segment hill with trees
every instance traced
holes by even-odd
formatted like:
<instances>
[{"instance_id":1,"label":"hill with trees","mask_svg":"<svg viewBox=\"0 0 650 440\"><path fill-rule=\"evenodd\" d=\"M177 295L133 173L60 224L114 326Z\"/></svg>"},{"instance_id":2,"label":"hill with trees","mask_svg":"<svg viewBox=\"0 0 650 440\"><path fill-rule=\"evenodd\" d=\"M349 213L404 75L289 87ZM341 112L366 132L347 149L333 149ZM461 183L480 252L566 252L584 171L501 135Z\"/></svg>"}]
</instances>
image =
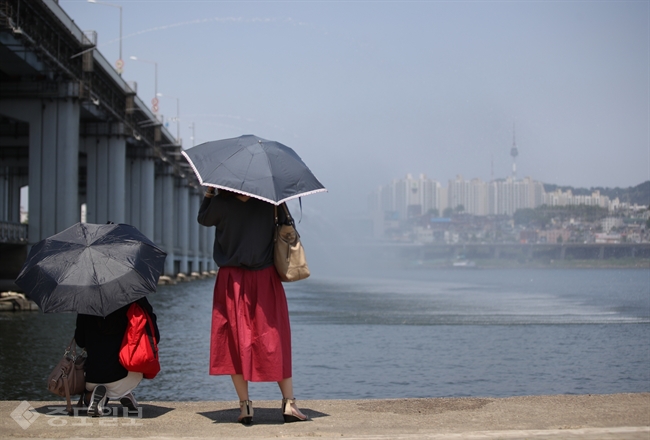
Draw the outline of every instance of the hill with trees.
<instances>
[{"instance_id":1,"label":"hill with trees","mask_svg":"<svg viewBox=\"0 0 650 440\"><path fill-rule=\"evenodd\" d=\"M595 187L587 188L576 188L569 186L561 186L553 184L544 184L544 188L546 192L552 192L558 189L565 191L570 190L575 195L590 195L595 191L600 191L600 194L608 197L612 200L618 198L623 203L643 205L650 206L650 179L634 187L622 188L617 187L615 188Z\"/></svg>"}]
</instances>

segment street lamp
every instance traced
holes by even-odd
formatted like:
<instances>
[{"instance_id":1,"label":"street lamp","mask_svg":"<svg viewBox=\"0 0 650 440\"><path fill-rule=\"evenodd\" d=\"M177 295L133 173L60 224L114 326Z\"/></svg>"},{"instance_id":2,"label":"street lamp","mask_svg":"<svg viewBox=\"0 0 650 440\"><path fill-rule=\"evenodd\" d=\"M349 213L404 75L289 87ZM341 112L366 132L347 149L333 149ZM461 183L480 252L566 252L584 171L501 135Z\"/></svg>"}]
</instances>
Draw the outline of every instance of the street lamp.
<instances>
[{"instance_id":1,"label":"street lamp","mask_svg":"<svg viewBox=\"0 0 650 440\"><path fill-rule=\"evenodd\" d=\"M195 144L195 124L193 121L192 124L188 127L191 129L192 133L191 139L192 141L192 145L194 148Z\"/></svg>"},{"instance_id":2,"label":"street lamp","mask_svg":"<svg viewBox=\"0 0 650 440\"><path fill-rule=\"evenodd\" d=\"M176 122L177 128L177 135L176 140L179 145L180 143L180 103L179 105L180 99L177 97L172 96L168 95L164 95L169 98L173 98L176 99L177 103L176 110L176 117L174 118ZM157 93L156 96L163 97L163 93Z\"/></svg>"},{"instance_id":3,"label":"street lamp","mask_svg":"<svg viewBox=\"0 0 650 440\"><path fill-rule=\"evenodd\" d=\"M123 73L124 62L122 58L122 6L114 4L102 2L95 0L86 0L90 3L92 3L104 5L117 8L119 9L120 20L119 43L119 58L116 62L116 69L119 75Z\"/></svg>"},{"instance_id":4,"label":"street lamp","mask_svg":"<svg viewBox=\"0 0 650 440\"><path fill-rule=\"evenodd\" d=\"M154 97L151 102L152 104L152 110L156 115L158 111L158 106L159 102L157 96L158 96L157 87L158 78L157 69L157 62L138 58L135 56L130 56L130 59L133 60L155 65L155 76L154 93Z\"/></svg>"}]
</instances>

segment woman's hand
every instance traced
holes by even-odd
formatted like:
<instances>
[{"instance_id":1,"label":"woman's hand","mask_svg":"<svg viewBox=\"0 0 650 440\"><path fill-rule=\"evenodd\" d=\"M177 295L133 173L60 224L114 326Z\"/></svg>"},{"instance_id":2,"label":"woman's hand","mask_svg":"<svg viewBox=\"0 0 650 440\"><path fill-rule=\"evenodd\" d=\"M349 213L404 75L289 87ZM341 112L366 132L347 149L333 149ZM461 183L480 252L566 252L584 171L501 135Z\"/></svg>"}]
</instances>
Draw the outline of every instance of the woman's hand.
<instances>
[{"instance_id":1,"label":"woman's hand","mask_svg":"<svg viewBox=\"0 0 650 440\"><path fill-rule=\"evenodd\" d=\"M207 187L206 192L205 190L204 196L207 198L211 198L215 196L215 188L213 187Z\"/></svg>"}]
</instances>

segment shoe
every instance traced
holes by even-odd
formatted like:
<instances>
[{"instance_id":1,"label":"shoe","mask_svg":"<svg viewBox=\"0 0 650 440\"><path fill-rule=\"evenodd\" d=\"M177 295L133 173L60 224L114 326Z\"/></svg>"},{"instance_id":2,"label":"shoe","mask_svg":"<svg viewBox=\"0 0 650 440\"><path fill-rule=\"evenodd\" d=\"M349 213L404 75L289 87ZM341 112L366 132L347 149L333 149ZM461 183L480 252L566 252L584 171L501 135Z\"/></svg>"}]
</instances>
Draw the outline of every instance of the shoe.
<instances>
[{"instance_id":1,"label":"shoe","mask_svg":"<svg viewBox=\"0 0 650 440\"><path fill-rule=\"evenodd\" d=\"M124 396L120 399L120 403L130 411L137 411L138 405L138 404L134 396L130 391L129 393Z\"/></svg>"},{"instance_id":2,"label":"shoe","mask_svg":"<svg viewBox=\"0 0 650 440\"><path fill-rule=\"evenodd\" d=\"M87 414L93 417L98 417L103 415L103 411L105 402L107 401L106 396L107 390L104 385L97 385L91 394L90 403L87 410Z\"/></svg>"},{"instance_id":3,"label":"shoe","mask_svg":"<svg viewBox=\"0 0 650 440\"><path fill-rule=\"evenodd\" d=\"M240 407L241 411L240 415L237 420L239 422L245 425L251 425L254 413L253 405L252 407L253 402L249 400L240 401Z\"/></svg>"},{"instance_id":4,"label":"shoe","mask_svg":"<svg viewBox=\"0 0 650 440\"><path fill-rule=\"evenodd\" d=\"M283 398L282 403L283 416L285 423L297 422L302 421L306 421L310 420L309 417L303 414L296 408L294 409L296 398Z\"/></svg>"}]
</instances>

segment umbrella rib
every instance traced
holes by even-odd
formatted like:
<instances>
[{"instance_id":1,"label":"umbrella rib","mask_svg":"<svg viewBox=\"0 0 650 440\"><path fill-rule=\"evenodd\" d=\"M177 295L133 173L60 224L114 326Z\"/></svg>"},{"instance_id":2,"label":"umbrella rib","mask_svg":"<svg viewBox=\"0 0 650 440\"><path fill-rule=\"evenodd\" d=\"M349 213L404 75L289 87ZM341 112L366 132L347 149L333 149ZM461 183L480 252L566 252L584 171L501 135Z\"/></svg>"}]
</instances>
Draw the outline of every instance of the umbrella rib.
<instances>
[{"instance_id":1,"label":"umbrella rib","mask_svg":"<svg viewBox=\"0 0 650 440\"><path fill-rule=\"evenodd\" d=\"M223 159L215 169L215 171L221 167L222 165L225 166L226 161L227 161L247 147L243 146L240 145L238 149L235 151L229 156L224 160ZM250 168L250 164L249 162L249 166Z\"/></svg>"},{"instance_id":2,"label":"umbrella rib","mask_svg":"<svg viewBox=\"0 0 650 440\"><path fill-rule=\"evenodd\" d=\"M104 307L104 298L102 294L102 288L99 282L99 277L98 279L97 273L95 269L92 270L94 271L93 276L95 284L98 288L98 296L100 305L100 309L101 311ZM87 246L88 250L88 256L92 266L94 268L96 267L93 255L93 251L90 250L90 246Z\"/></svg>"},{"instance_id":3,"label":"umbrella rib","mask_svg":"<svg viewBox=\"0 0 650 440\"><path fill-rule=\"evenodd\" d=\"M203 179L201 175L193 161L189 155L184 151L180 151L189 163L200 182L203 186ZM223 161L220 162L214 169L216 172L220 167L225 166L224 162L231 158L240 152L245 148L241 147L235 151Z\"/></svg>"},{"instance_id":4,"label":"umbrella rib","mask_svg":"<svg viewBox=\"0 0 650 440\"><path fill-rule=\"evenodd\" d=\"M262 148L265 153L265 157L267 161L269 170L271 171L273 186L274 195L277 199L278 195L275 186L275 179L273 176L273 169L272 164L266 150L264 148L264 143L262 140L258 140Z\"/></svg>"},{"instance_id":5,"label":"umbrella rib","mask_svg":"<svg viewBox=\"0 0 650 440\"><path fill-rule=\"evenodd\" d=\"M253 155L251 155L250 158L245 175L246 176L248 176L248 173L250 169L251 165L253 161ZM242 186L243 188L244 181L242 181ZM261 141L260 142L261 144Z\"/></svg>"},{"instance_id":6,"label":"umbrella rib","mask_svg":"<svg viewBox=\"0 0 650 440\"><path fill-rule=\"evenodd\" d=\"M269 169L270 170L272 171L273 169L271 162L268 155L269 154L265 154L265 157L267 161ZM267 153L264 147L265 146L263 141L261 140L259 140L259 142L264 152Z\"/></svg>"},{"instance_id":7,"label":"umbrella rib","mask_svg":"<svg viewBox=\"0 0 650 440\"><path fill-rule=\"evenodd\" d=\"M220 167L225 166L225 162L240 152L244 149L244 147L240 147L239 149L234 152L224 160L223 160L219 163L217 167L214 168L215 171L219 169Z\"/></svg>"}]
</instances>

